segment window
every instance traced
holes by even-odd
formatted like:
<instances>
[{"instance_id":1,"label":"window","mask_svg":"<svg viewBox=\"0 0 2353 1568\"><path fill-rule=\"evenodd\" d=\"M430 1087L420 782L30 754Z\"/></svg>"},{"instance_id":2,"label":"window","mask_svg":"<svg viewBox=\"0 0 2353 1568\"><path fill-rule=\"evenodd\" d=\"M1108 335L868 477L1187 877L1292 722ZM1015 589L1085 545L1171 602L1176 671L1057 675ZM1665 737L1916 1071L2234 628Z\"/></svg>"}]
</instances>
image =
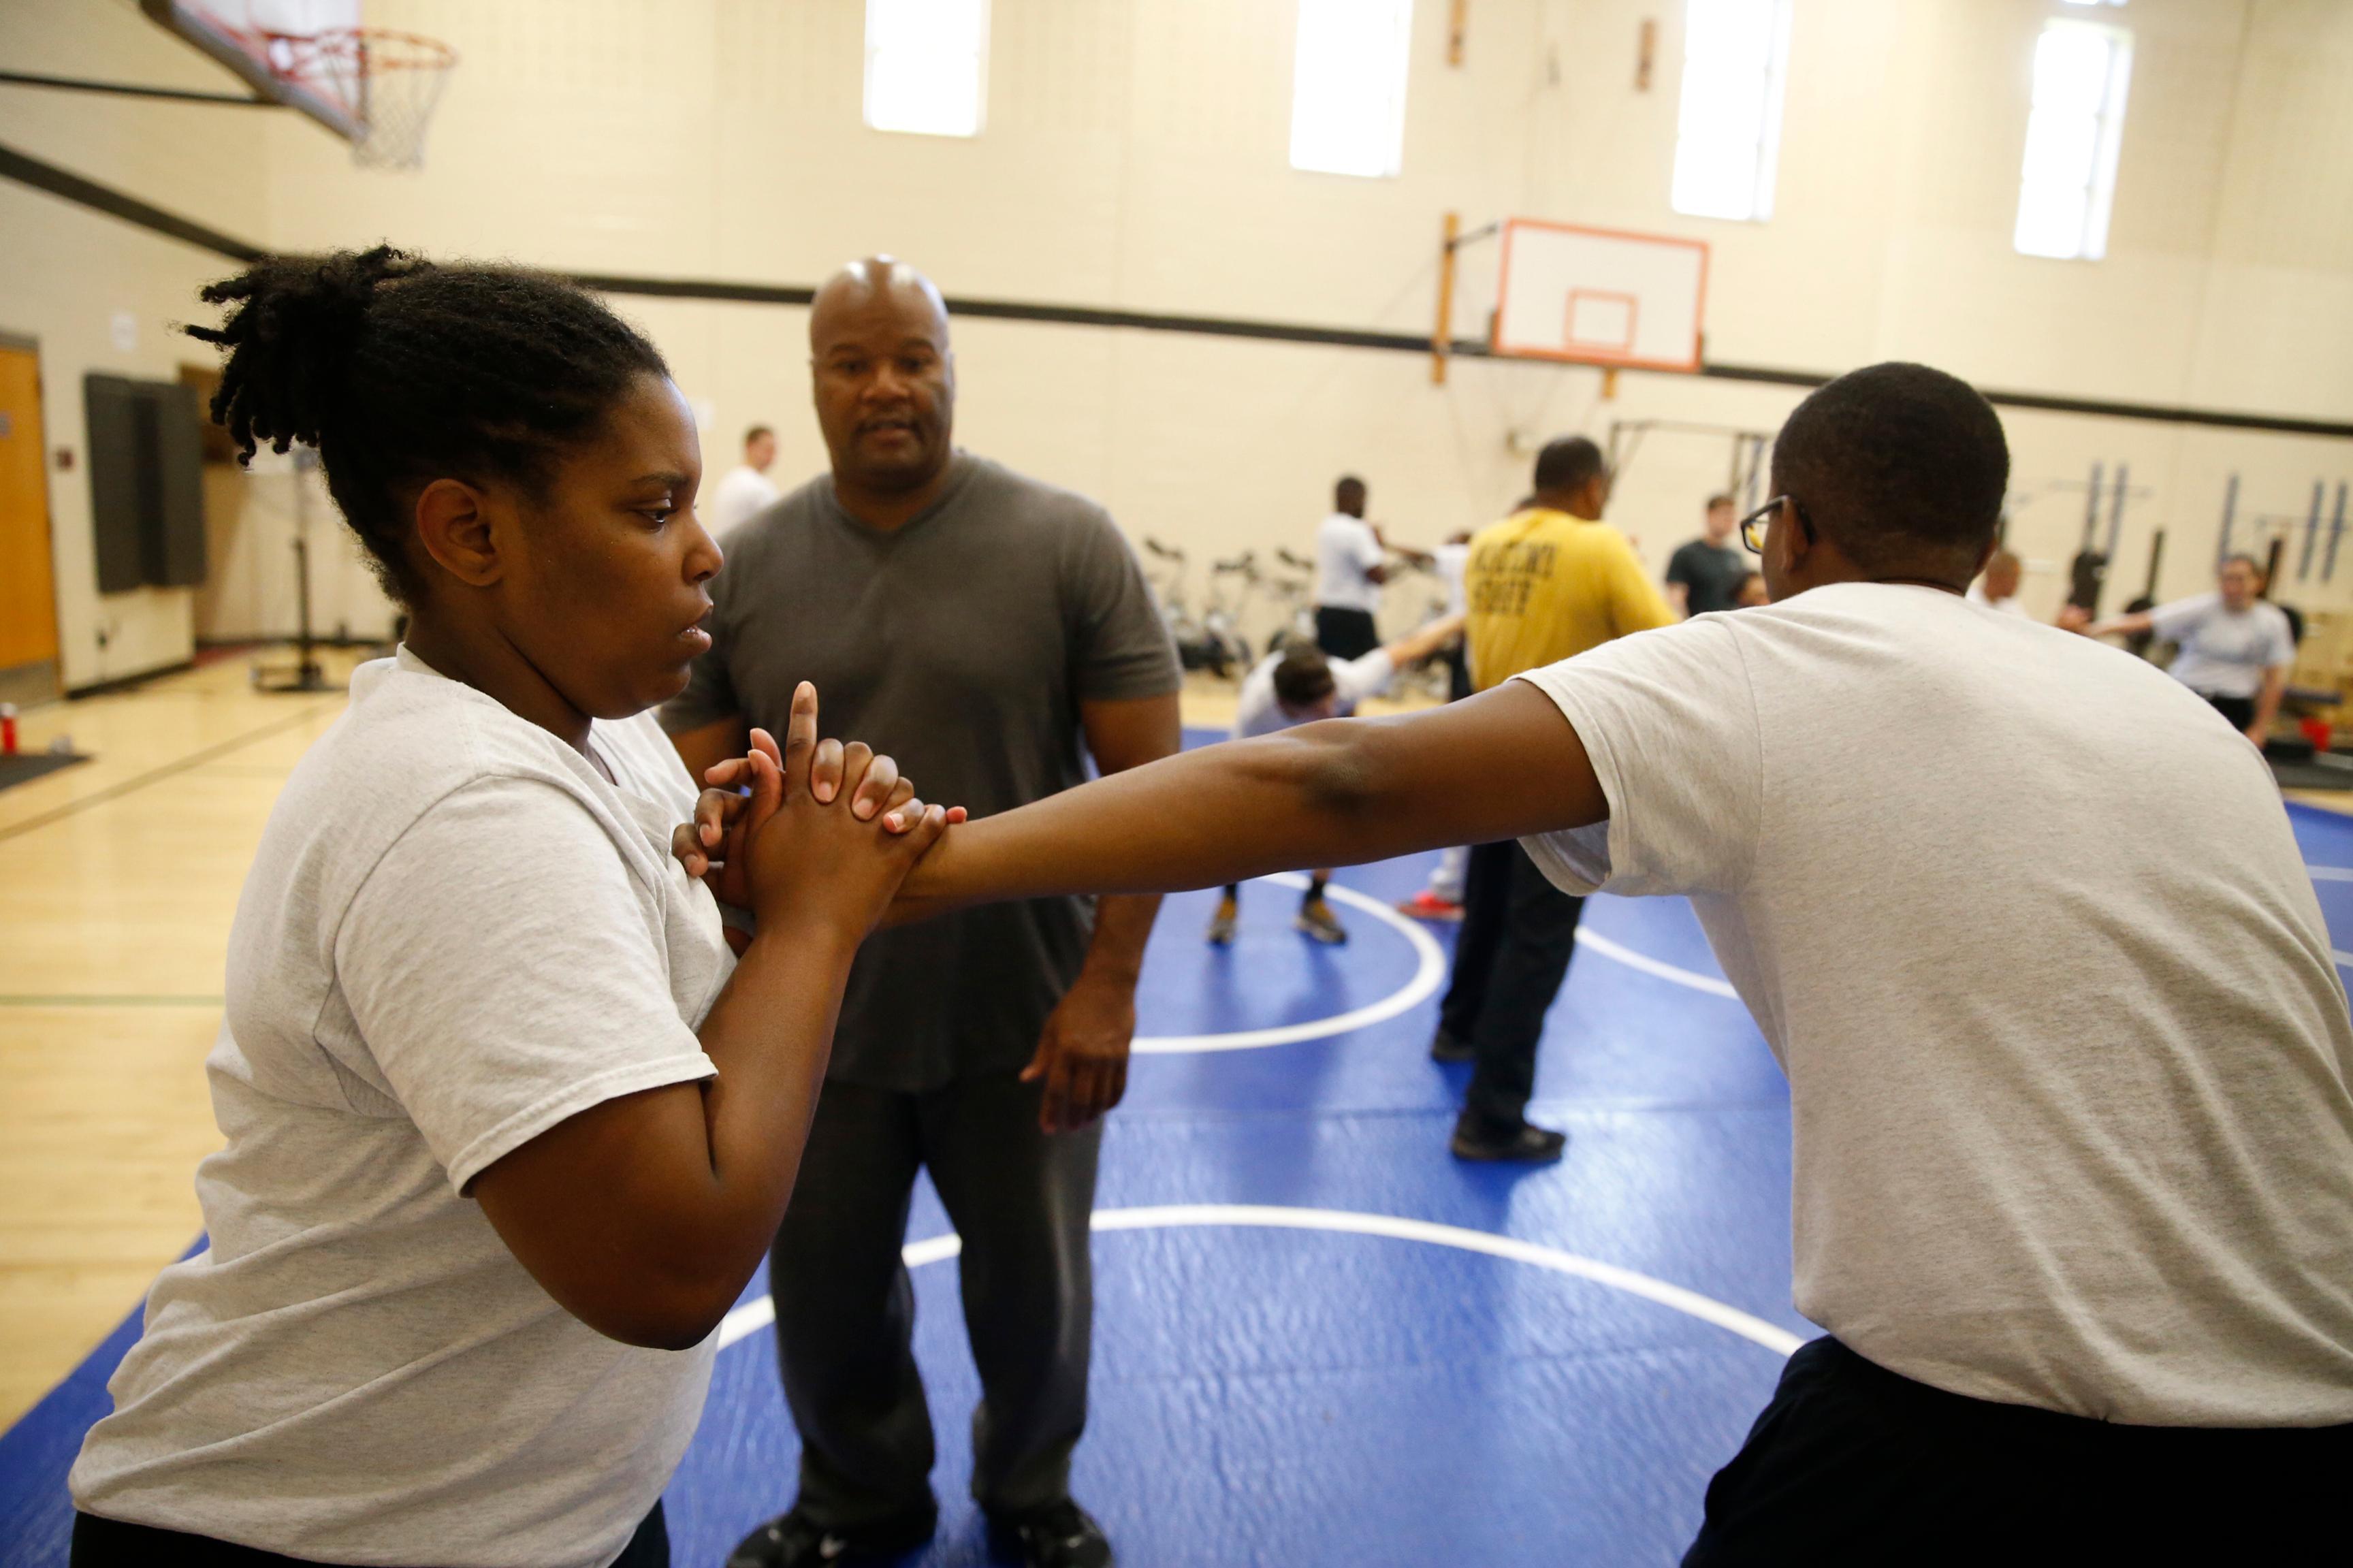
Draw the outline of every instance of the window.
<instances>
[{"instance_id":1,"label":"window","mask_svg":"<svg viewBox=\"0 0 2353 1568\"><path fill-rule=\"evenodd\" d=\"M1790 25L1789 0L1688 0L1677 142L1671 201L1677 213L1725 219L1764 221L1772 214Z\"/></svg>"},{"instance_id":2,"label":"window","mask_svg":"<svg viewBox=\"0 0 2353 1568\"><path fill-rule=\"evenodd\" d=\"M1290 159L1301 170L1369 177L1393 177L1401 171L1412 0L1299 0Z\"/></svg>"},{"instance_id":3,"label":"window","mask_svg":"<svg viewBox=\"0 0 2353 1568\"><path fill-rule=\"evenodd\" d=\"M2126 30L2087 22L2055 20L2045 25L2034 54L2032 94L2013 246L2022 254L2064 259L2097 259L2105 255L2131 65L2131 37Z\"/></svg>"},{"instance_id":4,"label":"window","mask_svg":"<svg viewBox=\"0 0 2353 1568\"><path fill-rule=\"evenodd\" d=\"M988 0L867 0L864 97L864 122L877 130L934 135L969 137L978 134L985 118Z\"/></svg>"}]
</instances>

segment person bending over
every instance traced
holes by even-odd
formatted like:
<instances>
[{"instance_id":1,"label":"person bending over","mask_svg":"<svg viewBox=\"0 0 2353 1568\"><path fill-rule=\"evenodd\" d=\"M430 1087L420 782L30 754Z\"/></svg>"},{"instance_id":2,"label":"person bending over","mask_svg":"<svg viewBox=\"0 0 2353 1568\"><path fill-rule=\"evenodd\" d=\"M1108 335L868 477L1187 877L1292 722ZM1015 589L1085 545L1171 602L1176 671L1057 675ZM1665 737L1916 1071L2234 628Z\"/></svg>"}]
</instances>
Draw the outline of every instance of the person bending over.
<instances>
[{"instance_id":1,"label":"person bending over","mask_svg":"<svg viewBox=\"0 0 2353 1568\"><path fill-rule=\"evenodd\" d=\"M206 1247L164 1270L70 1475L76 1566L311 1563L658 1567L670 1560L659 1499L700 1417L720 1322L757 1266L792 1189L852 954L943 816L894 840L882 825L919 811L888 759L817 742L814 693L796 705L781 778L767 751L753 772L758 833L716 821L691 869L725 845L719 880L762 920L740 961L728 951L712 894L662 852L662 833L696 791L646 710L684 686L720 553L695 519L699 445L689 407L649 342L568 282L501 267L439 267L385 249L266 260L203 295L233 307L223 328L191 332L228 351L214 409L249 460L259 444L315 443L334 500L410 620L406 642L353 674L349 708L293 770L261 838L228 941L226 1022L206 1065L225 1146L197 1171Z\"/></svg>"},{"instance_id":2,"label":"person bending over","mask_svg":"<svg viewBox=\"0 0 2353 1568\"><path fill-rule=\"evenodd\" d=\"M1318 648L1302 646L1265 658L1249 673L1242 685L1233 739L1246 739L1325 719L1352 716L1360 702L1387 689L1396 671L1409 668L1453 642L1461 631L1463 616L1458 612L1435 620L1418 632L1355 659L1331 660ZM1314 870L1295 921L1296 929L1318 942L1334 945L1346 942L1346 931L1330 908L1325 894L1330 870ZM1240 886L1227 885L1205 936L1211 945L1229 946L1237 933Z\"/></svg>"},{"instance_id":3,"label":"person bending over","mask_svg":"<svg viewBox=\"0 0 2353 1568\"><path fill-rule=\"evenodd\" d=\"M2168 672L2204 699L2260 748L2277 713L2295 654L2295 640L2285 613L2262 597L2262 570L2251 556L2227 556L2217 568L2217 591L2094 623L2083 629L2090 637L2150 633L2178 646Z\"/></svg>"},{"instance_id":4,"label":"person bending over","mask_svg":"<svg viewBox=\"0 0 2353 1568\"><path fill-rule=\"evenodd\" d=\"M2247 1561L2299 1561L2275 1537L2342 1542L2339 1496L2353 1450L2353 1031L2312 883L2268 770L2203 700L2124 651L1967 605L1962 593L1989 554L2009 466L1998 416L1967 384L1924 366L1883 363L1838 378L1795 409L1774 446L1772 500L1752 524L1774 603L1628 637L1437 710L1323 723L1192 752L951 831L902 888L901 913L1078 889L1163 891L1516 836L1564 890L1686 895L1790 1083L1795 1305L1826 1331L1789 1359L1771 1403L1711 1486L1688 1564L2139 1558L2208 1542Z\"/></svg>"}]
</instances>

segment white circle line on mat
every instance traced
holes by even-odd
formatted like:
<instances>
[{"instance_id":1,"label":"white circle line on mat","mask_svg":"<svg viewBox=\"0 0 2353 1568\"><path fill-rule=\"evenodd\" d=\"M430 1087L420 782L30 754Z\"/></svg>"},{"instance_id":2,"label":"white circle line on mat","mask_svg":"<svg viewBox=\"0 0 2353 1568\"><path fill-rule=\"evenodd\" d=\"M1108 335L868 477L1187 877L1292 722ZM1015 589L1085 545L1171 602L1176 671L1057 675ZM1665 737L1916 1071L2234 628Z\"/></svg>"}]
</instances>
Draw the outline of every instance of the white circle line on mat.
<instances>
[{"instance_id":1,"label":"white circle line on mat","mask_svg":"<svg viewBox=\"0 0 2353 1568\"><path fill-rule=\"evenodd\" d=\"M1734 987L1724 979L1683 969L1650 957L1594 932L1580 929L1577 935L1577 945L1595 952L1639 972L1696 991L1737 1000L1739 996Z\"/></svg>"},{"instance_id":2,"label":"white circle line on mat","mask_svg":"<svg viewBox=\"0 0 2353 1568\"><path fill-rule=\"evenodd\" d=\"M1239 1205L1176 1205L1095 1211L1091 1221L1093 1231L1223 1226L1289 1229L1385 1237L1479 1253L1581 1279L1651 1301L1723 1329L1786 1357L1805 1342L1799 1335L1714 1299L1639 1272L1545 1246L1472 1229L1386 1215L1300 1207ZM773 1299L765 1296L731 1310L719 1328L718 1347L723 1350L774 1322ZM907 1244L902 1254L910 1268L957 1256L961 1238L951 1233Z\"/></svg>"},{"instance_id":3,"label":"white circle line on mat","mask_svg":"<svg viewBox=\"0 0 2353 1568\"><path fill-rule=\"evenodd\" d=\"M1327 1037L1378 1024L1409 1011L1436 992L1446 977L1447 963L1443 950L1421 926L1384 902L1335 882L1326 886L1329 899L1368 914L1400 932L1414 949L1419 962L1413 974L1401 988L1374 1003L1324 1018L1271 1027L1192 1036L1136 1036L1131 1048L1134 1054L1177 1054L1259 1048ZM1293 872L1255 879L1294 889L1305 889L1308 879Z\"/></svg>"},{"instance_id":4,"label":"white circle line on mat","mask_svg":"<svg viewBox=\"0 0 2353 1568\"><path fill-rule=\"evenodd\" d=\"M2353 868L2307 865L2304 868L2314 881L2353 881Z\"/></svg>"}]
</instances>

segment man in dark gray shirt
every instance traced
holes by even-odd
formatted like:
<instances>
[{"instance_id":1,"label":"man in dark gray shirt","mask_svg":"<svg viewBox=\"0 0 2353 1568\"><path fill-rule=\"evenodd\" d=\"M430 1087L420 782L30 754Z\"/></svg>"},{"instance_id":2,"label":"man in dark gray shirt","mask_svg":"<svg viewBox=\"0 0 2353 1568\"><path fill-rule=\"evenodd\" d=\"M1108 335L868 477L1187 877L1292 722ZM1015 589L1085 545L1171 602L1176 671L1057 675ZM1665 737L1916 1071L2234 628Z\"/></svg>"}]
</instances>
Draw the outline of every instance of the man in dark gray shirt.
<instances>
[{"instance_id":1,"label":"man in dark gray shirt","mask_svg":"<svg viewBox=\"0 0 2353 1568\"><path fill-rule=\"evenodd\" d=\"M1664 575L1669 596L1675 609L1687 617L1737 607L1737 591L1750 570L1751 558L1729 541L1736 521L1736 502L1728 493L1710 497L1704 513L1704 536L1685 542L1673 552Z\"/></svg>"},{"instance_id":2,"label":"man in dark gray shirt","mask_svg":"<svg viewBox=\"0 0 2353 1568\"><path fill-rule=\"evenodd\" d=\"M964 1311L983 1387L972 1488L1001 1543L1029 1563L1092 1568L1111 1562L1109 1543L1068 1493L1070 1457L1084 1424L1092 1299L1088 1233L1103 1115L1124 1093L1137 974L1156 899L1047 900L985 908L873 936L857 959L795 1194L771 1258L784 1393L803 1442L798 1501L737 1547L730 1565L831 1563L905 1551L929 1538L935 1521L931 1416L911 1353L912 1288L900 1255L916 1171L926 1166L960 1237ZM1178 664L1132 552L1100 506L953 447L954 363L941 297L912 268L880 257L848 268L820 289L810 314L815 401L832 468L732 533L708 626L715 642L661 718L691 771L744 752L754 723L781 735L797 683L814 682L828 731L892 754L927 798L987 816L1081 783L1086 752L1110 773L1178 749Z\"/></svg>"}]
</instances>

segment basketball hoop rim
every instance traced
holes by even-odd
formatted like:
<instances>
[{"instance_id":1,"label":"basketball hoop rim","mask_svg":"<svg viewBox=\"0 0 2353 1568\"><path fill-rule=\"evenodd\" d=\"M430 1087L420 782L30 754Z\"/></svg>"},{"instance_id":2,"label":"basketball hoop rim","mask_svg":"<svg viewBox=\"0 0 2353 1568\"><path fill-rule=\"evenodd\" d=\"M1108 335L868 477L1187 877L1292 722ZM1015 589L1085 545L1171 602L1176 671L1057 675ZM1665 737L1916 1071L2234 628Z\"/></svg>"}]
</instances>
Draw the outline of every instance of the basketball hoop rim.
<instances>
[{"instance_id":1,"label":"basketball hoop rim","mask_svg":"<svg viewBox=\"0 0 2353 1568\"><path fill-rule=\"evenodd\" d=\"M460 61L457 51L450 45L428 36L396 29L364 26L324 29L309 35L264 31L260 36L268 46L286 47L291 62L283 75L295 81L309 79L309 62L332 55L360 52L363 69L370 73L397 69L451 69ZM374 47L362 51L358 47L389 43L415 52L415 58L379 58Z\"/></svg>"}]
</instances>

